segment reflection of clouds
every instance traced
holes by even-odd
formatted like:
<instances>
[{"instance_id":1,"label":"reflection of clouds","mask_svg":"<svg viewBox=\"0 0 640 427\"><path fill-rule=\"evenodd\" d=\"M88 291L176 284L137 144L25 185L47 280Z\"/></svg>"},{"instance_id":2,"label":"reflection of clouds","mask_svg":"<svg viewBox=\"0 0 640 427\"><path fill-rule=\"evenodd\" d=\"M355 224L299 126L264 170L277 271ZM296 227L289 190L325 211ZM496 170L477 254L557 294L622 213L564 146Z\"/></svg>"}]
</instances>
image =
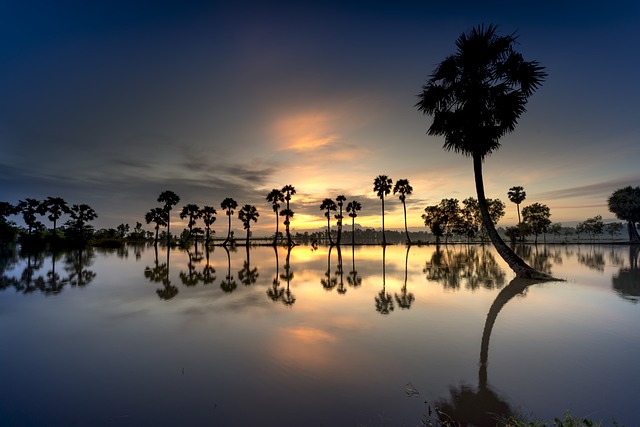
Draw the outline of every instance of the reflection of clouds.
<instances>
[{"instance_id":1,"label":"reflection of clouds","mask_svg":"<svg viewBox=\"0 0 640 427\"><path fill-rule=\"evenodd\" d=\"M312 327L302 326L283 328L279 330L277 336L272 340L271 351L275 356L286 364L300 367L313 368L325 368L334 363L332 355L332 350L339 342L338 337L324 330Z\"/></svg>"}]
</instances>

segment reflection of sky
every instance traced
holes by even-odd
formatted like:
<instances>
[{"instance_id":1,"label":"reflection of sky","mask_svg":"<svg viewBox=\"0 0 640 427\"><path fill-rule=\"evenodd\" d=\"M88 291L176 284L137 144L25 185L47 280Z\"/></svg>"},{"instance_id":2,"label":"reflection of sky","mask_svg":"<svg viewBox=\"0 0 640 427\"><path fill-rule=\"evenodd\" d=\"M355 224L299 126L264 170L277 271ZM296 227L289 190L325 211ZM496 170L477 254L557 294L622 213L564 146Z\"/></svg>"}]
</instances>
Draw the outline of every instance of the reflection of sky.
<instances>
[{"instance_id":1,"label":"reflection of sky","mask_svg":"<svg viewBox=\"0 0 640 427\"><path fill-rule=\"evenodd\" d=\"M260 275L254 285L244 287L236 277L246 258L244 247L230 253L231 271L239 287L229 295L218 287L227 272L227 253L218 247L208 257L218 276L215 284L183 286L178 275L187 271L188 254L174 249L170 258L171 283L180 290L173 300L161 301L154 292L162 283L150 283L144 276L144 268L155 264L153 248L145 249L137 262L132 250L126 259L98 253L89 269L97 274L95 280L82 289L66 287L58 296L21 295L10 288L0 292L0 364L5 385L14 391L0 413L41 422L46 418L60 423L105 424L116 419L123 423L167 425L171 423L249 425L259 421L279 425L321 424L332 425L373 424L381 412L398 424L416 424L424 407L404 395L404 384L412 382L430 402L447 395L449 386L465 383L476 388L481 337L487 312L499 290L480 288L445 289L441 283L427 280L423 271L436 247L411 248L408 259L407 290L416 297L409 311L396 306L388 316L376 313L374 299L383 287L381 247L358 247L352 260L350 247L342 250L345 282L354 262L363 282L359 288L348 287L345 295L323 289L321 282L327 267L327 248L312 249L303 246L292 249L290 260L294 276L289 286L297 300L291 307L270 300L265 292L271 287L276 265L273 248L252 248L249 259ZM579 415L596 410L596 417L613 415L621 424L633 425L638 422L630 395L638 380L631 371L640 343L638 306L620 298L611 288L611 276L620 268L610 260L619 259L628 267L628 247L604 248L605 269L603 274L577 262L577 253L594 250L586 246L551 247L556 259L551 270L568 282L535 285L503 307L494 326L489 353L489 385L510 402L545 418L562 415L567 408ZM392 245L386 249L385 290L394 298L404 284L406 248ZM55 393L74 396L74 400L53 403L45 397ZM279 247L279 272L283 275L287 251ZM337 271L337 252L332 250L331 273ZM159 250L158 263L166 262L166 252ZM194 265L201 271L205 264L205 257ZM55 268L63 273L62 261Z\"/></svg>"},{"instance_id":2,"label":"reflection of sky","mask_svg":"<svg viewBox=\"0 0 640 427\"><path fill-rule=\"evenodd\" d=\"M323 218L318 208L322 199L343 194L364 203L358 224L379 228L379 202L372 191L372 180L380 174L410 179L415 193L408 198L409 226L423 228L420 216L424 207L446 197L465 198L474 194L470 160L442 150L442 139L425 136L430 121L413 108L421 86L438 62L453 51L456 37L476 24L495 22L504 34L519 31L519 48L527 59L538 59L548 70L549 78L531 100L516 130L484 165L488 197L505 199L508 187L524 185L530 202L548 203L555 221L580 221L598 214L608 217L605 198L622 185L637 185L638 129L636 108L638 60L628 49L639 42L638 2L629 1L601 4L544 2L526 13L503 5L470 2L379 5L326 2L301 7L283 2L270 2L268 7L249 3L215 2L184 3L166 2L46 2L30 0L3 5L0 17L1 48L0 104L0 199L14 203L26 197L61 196L71 203L88 203L98 211L97 227L114 227L123 221L133 225L156 203L157 194L168 188L180 194L183 203L218 206L225 196L256 205L262 214L255 230L271 230L270 206L263 200L270 190L290 183L296 187L294 228L321 227ZM401 205L394 196L386 224L402 228ZM516 223L516 209L508 209L504 224Z\"/></svg>"}]
</instances>

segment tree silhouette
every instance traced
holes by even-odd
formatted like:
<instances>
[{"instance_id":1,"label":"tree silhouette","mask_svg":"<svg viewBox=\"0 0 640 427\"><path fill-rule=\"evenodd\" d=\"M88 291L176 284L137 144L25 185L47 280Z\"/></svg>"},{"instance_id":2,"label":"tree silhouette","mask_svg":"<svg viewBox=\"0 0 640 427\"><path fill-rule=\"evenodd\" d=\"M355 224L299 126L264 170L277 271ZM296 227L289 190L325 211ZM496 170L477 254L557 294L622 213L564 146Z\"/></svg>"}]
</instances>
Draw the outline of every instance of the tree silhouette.
<instances>
[{"instance_id":1,"label":"tree silhouette","mask_svg":"<svg viewBox=\"0 0 640 427\"><path fill-rule=\"evenodd\" d=\"M203 221L205 225L205 246L209 246L211 231L212 233L211 227L216 220L216 216L217 212L216 209L210 206L204 206L200 211Z\"/></svg>"},{"instance_id":2,"label":"tree silhouette","mask_svg":"<svg viewBox=\"0 0 640 427\"><path fill-rule=\"evenodd\" d=\"M628 186L617 190L609 197L608 202L609 211L615 214L617 218L622 220L627 221L627 227L630 242L636 243L640 242L640 236L636 224L640 223L640 187L634 187Z\"/></svg>"},{"instance_id":3,"label":"tree silhouette","mask_svg":"<svg viewBox=\"0 0 640 427\"><path fill-rule=\"evenodd\" d=\"M71 206L69 214L70 218L65 224L67 225L74 236L82 241L86 241L93 231L93 227L86 223L93 220L98 217L97 213L87 204L83 204L77 205L75 204Z\"/></svg>"},{"instance_id":4,"label":"tree silhouette","mask_svg":"<svg viewBox=\"0 0 640 427\"><path fill-rule=\"evenodd\" d=\"M282 204L279 204L285 202L284 195L281 190L277 189L272 189L266 197L267 201L272 203L272 208L275 214L276 218L276 225L274 237L273 242L273 246L277 245L279 230L279 210Z\"/></svg>"},{"instance_id":5,"label":"tree silhouette","mask_svg":"<svg viewBox=\"0 0 640 427\"><path fill-rule=\"evenodd\" d=\"M337 245L340 246L341 242L342 227L343 221L343 207L345 200L346 202L346 198L344 195L340 195L336 198L338 209L338 213L335 217L337 220Z\"/></svg>"},{"instance_id":6,"label":"tree silhouette","mask_svg":"<svg viewBox=\"0 0 640 427\"><path fill-rule=\"evenodd\" d=\"M248 286L255 283L259 276L257 267L251 268L250 257L250 250L248 244L246 247L246 259L243 263L243 267L238 273L238 278L244 286Z\"/></svg>"},{"instance_id":7,"label":"tree silhouette","mask_svg":"<svg viewBox=\"0 0 640 427\"><path fill-rule=\"evenodd\" d=\"M324 214L327 219L327 239L332 247L333 243L331 236L330 219L331 221L331 211L336 211L337 207L335 202L329 198L325 198L320 206L320 210L327 210Z\"/></svg>"},{"instance_id":8,"label":"tree silhouette","mask_svg":"<svg viewBox=\"0 0 640 427\"><path fill-rule=\"evenodd\" d=\"M380 175L374 179L374 190L379 198L381 199L382 209L382 235L383 237L382 244L386 246L385 227L385 220L384 222L385 214L384 203L386 195L390 194L392 187L393 181L385 175Z\"/></svg>"},{"instance_id":9,"label":"tree silhouette","mask_svg":"<svg viewBox=\"0 0 640 427\"><path fill-rule=\"evenodd\" d=\"M170 221L170 212L174 206L178 204L180 200L180 198L177 194L172 191L167 190L162 192L159 196L157 200L160 203L165 203L163 208L167 213L166 217L167 235L167 246L170 246L171 242Z\"/></svg>"},{"instance_id":10,"label":"tree silhouette","mask_svg":"<svg viewBox=\"0 0 640 427\"><path fill-rule=\"evenodd\" d=\"M355 244L355 219L358 215L357 212L361 210L362 206L359 202L354 200L348 203L346 209L349 215L352 219L352 246L356 245Z\"/></svg>"},{"instance_id":11,"label":"tree silhouette","mask_svg":"<svg viewBox=\"0 0 640 427\"><path fill-rule=\"evenodd\" d=\"M229 243L231 231L231 218L235 211L238 205L234 199L230 198L225 198L221 203L221 207L225 212L228 217L228 233L226 238L224 242L223 241L223 246L225 246Z\"/></svg>"},{"instance_id":12,"label":"tree silhouette","mask_svg":"<svg viewBox=\"0 0 640 427\"><path fill-rule=\"evenodd\" d=\"M534 203L525 207L524 207L522 212L524 224L526 224L528 230L535 235L535 242L537 245L537 239L539 234L546 233L551 222L550 217L550 210L548 206L538 203Z\"/></svg>"},{"instance_id":13,"label":"tree silhouette","mask_svg":"<svg viewBox=\"0 0 640 427\"><path fill-rule=\"evenodd\" d=\"M393 190L394 195L399 192L399 200L403 203L404 218L404 222L407 241L407 244L411 245L411 241L409 236L407 224L406 203L406 196L411 195L413 189L409 183L408 179L400 179L396 181Z\"/></svg>"},{"instance_id":14,"label":"tree silhouette","mask_svg":"<svg viewBox=\"0 0 640 427\"><path fill-rule=\"evenodd\" d=\"M36 215L42 215L41 203L40 201L32 198L25 198L24 200L20 200L17 205L17 208L22 215L24 223L27 227L27 234L32 235L35 230L44 226L37 219Z\"/></svg>"},{"instance_id":15,"label":"tree silhouette","mask_svg":"<svg viewBox=\"0 0 640 427\"><path fill-rule=\"evenodd\" d=\"M181 219L188 218L188 224L187 224L189 231L189 238L191 238L193 233L193 228L196 223L196 221L202 217L202 213L200 209L197 205L193 204L186 204L183 208L179 215Z\"/></svg>"},{"instance_id":16,"label":"tree silhouette","mask_svg":"<svg viewBox=\"0 0 640 427\"><path fill-rule=\"evenodd\" d=\"M287 238L287 243L289 247L293 246L293 242L291 238L290 229L290 219L294 216L294 212L290 208L290 201L292 196L296 194L296 189L291 185L285 185L281 191L284 195L284 197L286 204L286 209L280 212L280 215L285 217L285 223Z\"/></svg>"},{"instance_id":17,"label":"tree silhouette","mask_svg":"<svg viewBox=\"0 0 640 427\"><path fill-rule=\"evenodd\" d=\"M332 275L331 266L331 253L333 248L333 244L329 248L327 256L327 269L324 276L321 280L321 284L325 290L330 291L337 285L337 279Z\"/></svg>"},{"instance_id":18,"label":"tree silhouette","mask_svg":"<svg viewBox=\"0 0 640 427\"><path fill-rule=\"evenodd\" d=\"M526 198L526 193L522 186L514 186L509 189L507 194L510 201L516 204L517 208L518 220L518 227L520 230L520 236L522 240L524 238L524 234L521 229L522 228L522 224L520 210L520 205Z\"/></svg>"},{"instance_id":19,"label":"tree silhouette","mask_svg":"<svg viewBox=\"0 0 640 427\"><path fill-rule=\"evenodd\" d=\"M157 246L159 234L159 227L167 225L167 211L162 208L158 207L152 209L145 214L145 220L148 225L152 222L155 223L155 234L154 245Z\"/></svg>"},{"instance_id":20,"label":"tree silhouette","mask_svg":"<svg viewBox=\"0 0 640 427\"><path fill-rule=\"evenodd\" d=\"M464 33L456 40L457 52L441 62L422 89L416 107L425 114L433 116L433 121L428 131L429 135L445 136L444 149L472 157L477 195L485 227L497 251L519 277L530 277L549 278L529 266L511 250L498 234L490 218L485 197L482 170L484 158L500 147L499 138L514 130L520 116L526 111L525 106L528 99L543 82L546 74L537 61L525 61L520 53L512 49L517 39L516 35L498 36L494 25L474 27L469 33Z\"/></svg>"},{"instance_id":21,"label":"tree silhouette","mask_svg":"<svg viewBox=\"0 0 640 427\"><path fill-rule=\"evenodd\" d=\"M41 203L41 211L44 215L48 213L48 218L53 224L53 235L56 236L57 226L57 220L64 214L69 214L70 210L66 202L63 198L59 197L48 197Z\"/></svg>"},{"instance_id":22,"label":"tree silhouette","mask_svg":"<svg viewBox=\"0 0 640 427\"><path fill-rule=\"evenodd\" d=\"M257 222L259 214L255 206L247 204L245 204L241 209L238 214L239 219L242 221L244 227L247 231L246 238L246 246L249 247L249 238L251 233L250 230L250 225L251 221Z\"/></svg>"}]
</instances>

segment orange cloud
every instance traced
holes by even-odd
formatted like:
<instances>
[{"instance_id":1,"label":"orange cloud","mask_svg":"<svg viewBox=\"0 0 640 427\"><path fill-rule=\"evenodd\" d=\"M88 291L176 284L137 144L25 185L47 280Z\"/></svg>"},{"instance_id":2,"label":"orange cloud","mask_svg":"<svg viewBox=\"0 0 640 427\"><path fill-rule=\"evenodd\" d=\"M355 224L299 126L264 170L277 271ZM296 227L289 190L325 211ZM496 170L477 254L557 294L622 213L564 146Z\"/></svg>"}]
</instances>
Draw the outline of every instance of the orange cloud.
<instances>
[{"instance_id":1,"label":"orange cloud","mask_svg":"<svg viewBox=\"0 0 640 427\"><path fill-rule=\"evenodd\" d=\"M281 119L275 123L275 132L277 140L281 147L286 150L304 151L313 150L333 144L339 140L339 135L332 131L334 124L334 118L326 113L315 112L317 113L303 113Z\"/></svg>"}]
</instances>

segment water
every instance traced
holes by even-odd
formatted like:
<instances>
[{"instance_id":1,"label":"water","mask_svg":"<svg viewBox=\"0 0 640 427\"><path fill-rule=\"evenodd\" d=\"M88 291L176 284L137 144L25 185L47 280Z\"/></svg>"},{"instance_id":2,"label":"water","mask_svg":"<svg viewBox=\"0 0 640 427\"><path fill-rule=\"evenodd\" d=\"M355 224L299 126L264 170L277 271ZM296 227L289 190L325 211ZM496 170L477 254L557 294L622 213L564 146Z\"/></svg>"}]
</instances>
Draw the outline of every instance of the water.
<instances>
[{"instance_id":1,"label":"water","mask_svg":"<svg viewBox=\"0 0 640 427\"><path fill-rule=\"evenodd\" d=\"M213 252L172 250L133 246L117 251L94 250L26 258L9 253L0 264L0 376L2 383L0 426L64 425L121 426L412 426L421 424L430 405L480 425L493 424L493 416L480 414L472 408L550 419L571 410L573 414L628 426L640 425L636 404L639 375L636 362L640 349L640 278L637 247L601 245L559 246L526 247L523 256L533 265L567 281L536 284L518 282L490 246L421 247L375 246L335 249L297 246L288 254L286 248L256 247L247 252L243 247L229 253L218 246Z\"/></svg>"}]
</instances>

